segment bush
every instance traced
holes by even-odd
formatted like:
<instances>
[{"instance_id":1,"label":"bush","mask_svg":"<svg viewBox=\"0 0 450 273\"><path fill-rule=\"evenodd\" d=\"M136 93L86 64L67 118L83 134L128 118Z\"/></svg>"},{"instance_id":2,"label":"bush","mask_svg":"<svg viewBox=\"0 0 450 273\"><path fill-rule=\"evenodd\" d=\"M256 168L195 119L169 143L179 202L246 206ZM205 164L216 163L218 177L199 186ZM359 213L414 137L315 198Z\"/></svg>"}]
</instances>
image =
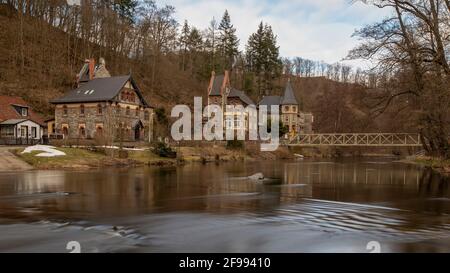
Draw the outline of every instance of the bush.
<instances>
[{"instance_id":1,"label":"bush","mask_svg":"<svg viewBox=\"0 0 450 273\"><path fill-rule=\"evenodd\" d=\"M227 141L227 149L240 149L244 148L244 142L239 140L230 140L232 141Z\"/></svg>"},{"instance_id":2,"label":"bush","mask_svg":"<svg viewBox=\"0 0 450 273\"><path fill-rule=\"evenodd\" d=\"M118 155L119 153L119 158L122 159L126 159L130 156L129 155L128 151L124 150L119 150Z\"/></svg>"},{"instance_id":3,"label":"bush","mask_svg":"<svg viewBox=\"0 0 450 273\"><path fill-rule=\"evenodd\" d=\"M162 142L157 142L154 149L154 153L161 157L168 158L177 158L177 152L175 151L169 146L166 143Z\"/></svg>"}]
</instances>

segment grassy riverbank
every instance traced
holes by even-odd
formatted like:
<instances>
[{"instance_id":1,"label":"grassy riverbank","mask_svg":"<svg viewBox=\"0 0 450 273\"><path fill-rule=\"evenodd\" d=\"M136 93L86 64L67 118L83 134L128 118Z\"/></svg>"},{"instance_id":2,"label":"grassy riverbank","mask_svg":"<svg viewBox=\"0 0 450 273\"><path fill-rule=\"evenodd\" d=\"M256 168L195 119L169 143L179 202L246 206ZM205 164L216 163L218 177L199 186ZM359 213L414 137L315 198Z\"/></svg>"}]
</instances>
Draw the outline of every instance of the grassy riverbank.
<instances>
[{"instance_id":1,"label":"grassy riverbank","mask_svg":"<svg viewBox=\"0 0 450 273\"><path fill-rule=\"evenodd\" d=\"M57 150L65 153L65 156L49 157L38 157L39 151L22 154L23 149L18 149L14 150L14 154L19 158L32 166L36 169L88 169L104 167L132 167L149 165L150 166L172 166L194 162L199 162L203 163L214 162L239 161L252 160L253 158L244 151L234 150L229 150L224 147L179 147L175 149L178 155L177 158L168 158L159 156L150 150L127 150L125 158L120 158L118 150L111 149L107 150L103 149L93 150L81 148L57 147Z\"/></svg>"},{"instance_id":2,"label":"grassy riverbank","mask_svg":"<svg viewBox=\"0 0 450 273\"><path fill-rule=\"evenodd\" d=\"M429 167L438 172L446 175L450 175L450 160L445 160L437 158L422 156L418 157L412 157L407 159L406 161L412 163L419 164L423 166Z\"/></svg>"},{"instance_id":3,"label":"grassy riverbank","mask_svg":"<svg viewBox=\"0 0 450 273\"><path fill-rule=\"evenodd\" d=\"M16 156L31 165L37 169L83 169L96 168L106 166L125 166L136 163L128 159L119 159L100 153L78 148L56 148L56 149L65 153L65 156L51 157L37 157L36 155L40 153L38 150L30 153L22 154L22 150L16 150L15 152Z\"/></svg>"}]
</instances>

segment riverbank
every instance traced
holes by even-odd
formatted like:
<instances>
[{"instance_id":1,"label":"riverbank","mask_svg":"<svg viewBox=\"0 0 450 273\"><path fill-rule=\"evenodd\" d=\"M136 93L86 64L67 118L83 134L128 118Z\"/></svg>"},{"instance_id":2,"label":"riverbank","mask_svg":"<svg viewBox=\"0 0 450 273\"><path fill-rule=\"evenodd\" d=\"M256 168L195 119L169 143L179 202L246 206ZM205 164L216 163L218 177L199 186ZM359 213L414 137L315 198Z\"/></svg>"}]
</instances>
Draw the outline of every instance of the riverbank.
<instances>
[{"instance_id":1,"label":"riverbank","mask_svg":"<svg viewBox=\"0 0 450 273\"><path fill-rule=\"evenodd\" d=\"M4 150L0 150L0 172L3 171L25 171L33 169L33 167L29 164L21 160L15 156L15 155L8 151Z\"/></svg>"},{"instance_id":2,"label":"riverbank","mask_svg":"<svg viewBox=\"0 0 450 273\"><path fill-rule=\"evenodd\" d=\"M401 162L413 164L417 164L423 166L431 168L435 171L443 175L450 176L450 160L444 160L439 158L435 158L426 156L411 156L413 157L409 157L406 159L401 161Z\"/></svg>"},{"instance_id":3,"label":"riverbank","mask_svg":"<svg viewBox=\"0 0 450 273\"><path fill-rule=\"evenodd\" d=\"M22 153L25 148L14 149L10 149L11 156L15 157L17 161L21 161L25 164L33 168L42 170L73 169L79 170L100 168L105 167L128 167L151 166L174 166L197 162L200 163L221 162L238 161L248 161L260 159L270 159L283 158L284 152L272 153L265 154L265 158L259 153L243 149L228 149L222 146L211 146L207 147L178 147L173 149L177 152L177 158L170 158L162 157L156 154L149 149L133 150L125 150L121 153L118 149L110 148L86 148L64 147L55 147L56 150L66 154L62 156L50 157L41 157L37 156L41 151L33 151L29 153Z\"/></svg>"}]
</instances>

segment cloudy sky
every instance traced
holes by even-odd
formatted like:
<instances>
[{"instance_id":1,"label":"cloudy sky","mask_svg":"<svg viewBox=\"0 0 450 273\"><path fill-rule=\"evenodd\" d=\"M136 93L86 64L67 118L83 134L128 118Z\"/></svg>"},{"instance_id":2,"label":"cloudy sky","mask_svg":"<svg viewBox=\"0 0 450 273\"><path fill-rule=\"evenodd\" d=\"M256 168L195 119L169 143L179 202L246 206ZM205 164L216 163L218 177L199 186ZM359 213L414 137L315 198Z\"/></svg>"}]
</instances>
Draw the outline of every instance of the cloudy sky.
<instances>
[{"instance_id":1,"label":"cloudy sky","mask_svg":"<svg viewBox=\"0 0 450 273\"><path fill-rule=\"evenodd\" d=\"M333 63L342 60L346 55L348 51L358 44L358 40L350 37L354 31L364 25L378 21L388 15L389 11L380 9L357 2L352 4L352 0L162 0L157 2L160 6L162 3L173 5L176 9L176 18L181 22L188 20L190 24L202 29L206 28L213 17L220 20L226 8L230 13L232 22L237 29L237 33L241 41L241 48L244 49L248 36L256 30L260 20L269 23L277 34L282 56L287 57L299 56L315 60L323 60L329 63ZM367 66L361 62L357 62L353 65Z\"/></svg>"}]
</instances>

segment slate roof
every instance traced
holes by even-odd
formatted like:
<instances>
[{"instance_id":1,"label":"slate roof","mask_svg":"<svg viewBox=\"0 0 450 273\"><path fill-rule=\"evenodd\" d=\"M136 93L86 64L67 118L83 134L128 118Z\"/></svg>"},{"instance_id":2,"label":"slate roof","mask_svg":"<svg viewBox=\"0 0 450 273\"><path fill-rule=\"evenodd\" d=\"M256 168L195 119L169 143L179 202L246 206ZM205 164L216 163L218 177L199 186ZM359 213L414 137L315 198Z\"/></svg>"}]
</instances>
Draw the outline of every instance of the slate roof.
<instances>
[{"instance_id":1,"label":"slate roof","mask_svg":"<svg viewBox=\"0 0 450 273\"><path fill-rule=\"evenodd\" d=\"M291 84L289 80L285 89L283 97L281 99L281 105L297 105L299 104L294 94L294 92Z\"/></svg>"},{"instance_id":2,"label":"slate roof","mask_svg":"<svg viewBox=\"0 0 450 273\"><path fill-rule=\"evenodd\" d=\"M29 120L27 119L8 119L10 120L6 120L0 123L2 125L15 125L23 122Z\"/></svg>"},{"instance_id":3,"label":"slate roof","mask_svg":"<svg viewBox=\"0 0 450 273\"><path fill-rule=\"evenodd\" d=\"M235 97L239 98L248 105L255 105L255 104L251 98L250 98L242 91L232 88L228 96L229 98L231 97Z\"/></svg>"},{"instance_id":4,"label":"slate roof","mask_svg":"<svg viewBox=\"0 0 450 273\"><path fill-rule=\"evenodd\" d=\"M130 80L134 87L138 95L143 102L146 107L151 107L145 100L130 74L126 76L122 76L103 78L98 78L94 79L67 93L63 97L50 101L54 104L67 103L79 103L94 102L111 101L115 100L117 96L128 81Z\"/></svg>"},{"instance_id":5,"label":"slate roof","mask_svg":"<svg viewBox=\"0 0 450 273\"><path fill-rule=\"evenodd\" d=\"M260 101L259 105L264 105L269 106L276 105L280 105L282 97L278 96L264 96L262 100Z\"/></svg>"},{"instance_id":6,"label":"slate roof","mask_svg":"<svg viewBox=\"0 0 450 273\"><path fill-rule=\"evenodd\" d=\"M9 96L4 96L0 95L0 122L7 120L14 119L29 119L41 125L45 125L43 118L38 114L34 112L31 108L23 99L19 97ZM22 116L21 113L17 112L14 106L28 107L28 116L26 117Z\"/></svg>"},{"instance_id":7,"label":"slate roof","mask_svg":"<svg viewBox=\"0 0 450 273\"><path fill-rule=\"evenodd\" d=\"M219 76L214 76L214 79L211 91L210 90L210 95L213 96L220 96L221 94L221 89L224 79L225 76L223 75L217 75Z\"/></svg>"}]
</instances>

